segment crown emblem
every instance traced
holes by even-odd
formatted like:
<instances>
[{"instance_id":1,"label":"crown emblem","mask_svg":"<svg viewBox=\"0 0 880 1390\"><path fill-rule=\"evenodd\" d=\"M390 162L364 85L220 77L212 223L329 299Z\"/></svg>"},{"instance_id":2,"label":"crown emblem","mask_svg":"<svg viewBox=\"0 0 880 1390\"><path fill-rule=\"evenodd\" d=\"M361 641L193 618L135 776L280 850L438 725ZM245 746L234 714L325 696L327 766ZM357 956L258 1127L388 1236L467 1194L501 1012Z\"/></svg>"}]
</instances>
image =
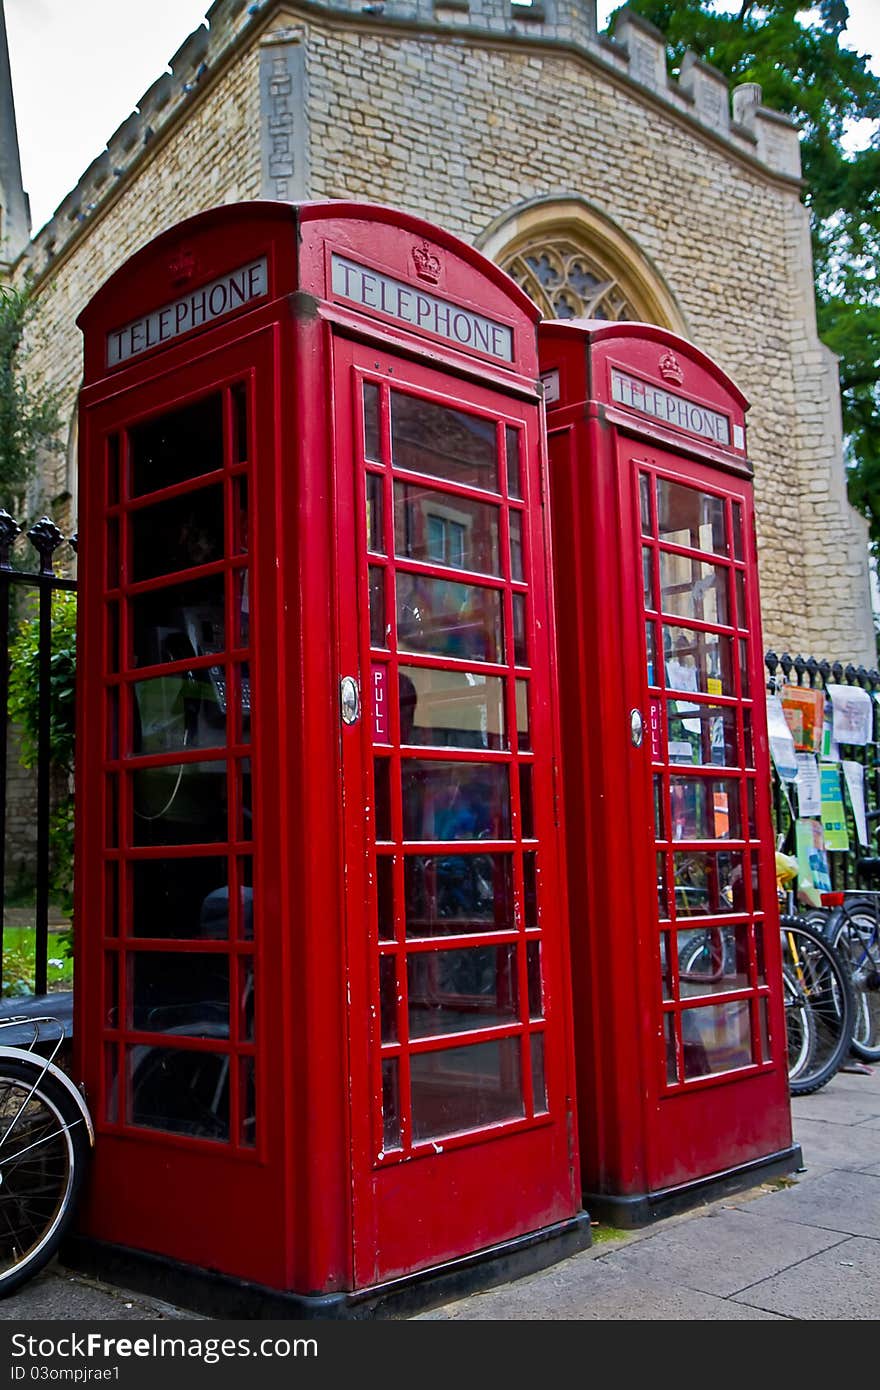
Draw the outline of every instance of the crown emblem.
<instances>
[{"instance_id":1,"label":"crown emblem","mask_svg":"<svg viewBox=\"0 0 880 1390\"><path fill-rule=\"evenodd\" d=\"M672 351L667 351L661 357L659 363L659 369L661 376L666 380L681 386L684 379L684 373L677 359Z\"/></svg>"},{"instance_id":2,"label":"crown emblem","mask_svg":"<svg viewBox=\"0 0 880 1390\"><path fill-rule=\"evenodd\" d=\"M196 269L196 257L191 251L182 249L173 256L169 264L169 269L173 284L183 284L192 279Z\"/></svg>"},{"instance_id":3,"label":"crown emblem","mask_svg":"<svg viewBox=\"0 0 880 1390\"><path fill-rule=\"evenodd\" d=\"M441 268L440 258L432 252L426 240L422 245L413 247L412 256L418 277L429 282L436 284L439 279Z\"/></svg>"}]
</instances>

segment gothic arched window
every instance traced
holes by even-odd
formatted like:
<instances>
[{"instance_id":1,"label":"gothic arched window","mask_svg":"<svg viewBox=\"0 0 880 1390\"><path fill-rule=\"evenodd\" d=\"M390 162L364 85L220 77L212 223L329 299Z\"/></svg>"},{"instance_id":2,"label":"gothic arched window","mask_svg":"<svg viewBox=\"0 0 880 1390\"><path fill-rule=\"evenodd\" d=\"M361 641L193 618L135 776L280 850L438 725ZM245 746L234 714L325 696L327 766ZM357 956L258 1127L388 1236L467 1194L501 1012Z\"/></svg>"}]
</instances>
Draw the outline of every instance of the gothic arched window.
<instances>
[{"instance_id":1,"label":"gothic arched window","mask_svg":"<svg viewBox=\"0 0 880 1390\"><path fill-rule=\"evenodd\" d=\"M540 308L545 316L562 319L585 318L615 321L634 320L639 317L614 275L594 257L567 236L538 238L501 261L502 266Z\"/></svg>"}]
</instances>

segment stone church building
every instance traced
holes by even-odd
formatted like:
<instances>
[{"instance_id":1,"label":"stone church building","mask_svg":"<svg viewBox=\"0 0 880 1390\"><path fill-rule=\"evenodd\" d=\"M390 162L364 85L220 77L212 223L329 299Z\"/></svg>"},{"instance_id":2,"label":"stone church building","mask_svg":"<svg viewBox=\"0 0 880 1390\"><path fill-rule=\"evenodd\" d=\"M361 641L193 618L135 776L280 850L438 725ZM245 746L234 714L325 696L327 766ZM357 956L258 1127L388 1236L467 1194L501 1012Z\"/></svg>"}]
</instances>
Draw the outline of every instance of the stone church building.
<instances>
[{"instance_id":1,"label":"stone church building","mask_svg":"<svg viewBox=\"0 0 880 1390\"><path fill-rule=\"evenodd\" d=\"M762 105L760 88L748 83L731 90L720 73L689 53L675 82L667 77L662 34L625 10L611 35L598 35L594 0L215 0L201 26L186 39L48 222L31 240L18 156L5 35L0 37L0 274L36 287L38 339L33 370L61 392L69 428L68 449L44 487L60 521L76 524L76 398L81 376L81 340L75 317L99 286L128 256L166 227L205 208L238 200L343 198L392 204L434 221L481 249L519 281L548 315L651 320L682 334L716 359L750 398L749 449L755 465L765 646L873 666L876 660L867 563L867 525L847 503L835 358L816 336L807 212L803 206L798 134L788 119Z\"/></svg>"}]
</instances>

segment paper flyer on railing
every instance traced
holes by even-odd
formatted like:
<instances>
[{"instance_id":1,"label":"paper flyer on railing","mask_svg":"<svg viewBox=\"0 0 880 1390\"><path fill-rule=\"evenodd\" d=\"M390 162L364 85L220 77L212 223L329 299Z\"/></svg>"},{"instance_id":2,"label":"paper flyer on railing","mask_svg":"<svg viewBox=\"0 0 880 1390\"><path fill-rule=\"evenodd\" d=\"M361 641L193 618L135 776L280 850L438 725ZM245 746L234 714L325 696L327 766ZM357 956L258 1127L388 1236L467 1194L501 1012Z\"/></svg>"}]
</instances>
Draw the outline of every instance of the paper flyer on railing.
<instances>
[{"instance_id":1,"label":"paper flyer on railing","mask_svg":"<svg viewBox=\"0 0 880 1390\"><path fill-rule=\"evenodd\" d=\"M864 764L851 760L842 760L842 766L859 842L861 846L867 847L869 843L866 817Z\"/></svg>"},{"instance_id":2,"label":"paper flyer on railing","mask_svg":"<svg viewBox=\"0 0 880 1390\"><path fill-rule=\"evenodd\" d=\"M813 753L796 753L798 772L796 782L798 815L802 817L819 816L821 812L820 782L817 758Z\"/></svg>"},{"instance_id":3,"label":"paper flyer on railing","mask_svg":"<svg viewBox=\"0 0 880 1390\"><path fill-rule=\"evenodd\" d=\"M831 891L831 883L821 823L816 820L798 819L796 823L796 848L798 864L798 899L816 907L821 906L821 893Z\"/></svg>"},{"instance_id":4,"label":"paper flyer on railing","mask_svg":"<svg viewBox=\"0 0 880 1390\"><path fill-rule=\"evenodd\" d=\"M840 782L840 771L838 763L820 765L821 821L824 833L824 846L827 851L849 851L849 842Z\"/></svg>"},{"instance_id":5,"label":"paper flyer on railing","mask_svg":"<svg viewBox=\"0 0 880 1390\"><path fill-rule=\"evenodd\" d=\"M768 733L771 755L780 778L784 781L794 781L798 774L794 741L784 715L780 698L774 695L767 695L767 711Z\"/></svg>"},{"instance_id":6,"label":"paper flyer on railing","mask_svg":"<svg viewBox=\"0 0 880 1390\"><path fill-rule=\"evenodd\" d=\"M816 753L820 751L825 705L825 698L823 690L785 685L780 692L780 696L783 712L792 734L796 750L804 752Z\"/></svg>"},{"instance_id":7,"label":"paper flyer on railing","mask_svg":"<svg viewBox=\"0 0 880 1390\"><path fill-rule=\"evenodd\" d=\"M826 688L826 694L832 702L833 739L836 743L863 746L871 740L873 731L873 709L869 693L859 686L829 684Z\"/></svg>"}]
</instances>

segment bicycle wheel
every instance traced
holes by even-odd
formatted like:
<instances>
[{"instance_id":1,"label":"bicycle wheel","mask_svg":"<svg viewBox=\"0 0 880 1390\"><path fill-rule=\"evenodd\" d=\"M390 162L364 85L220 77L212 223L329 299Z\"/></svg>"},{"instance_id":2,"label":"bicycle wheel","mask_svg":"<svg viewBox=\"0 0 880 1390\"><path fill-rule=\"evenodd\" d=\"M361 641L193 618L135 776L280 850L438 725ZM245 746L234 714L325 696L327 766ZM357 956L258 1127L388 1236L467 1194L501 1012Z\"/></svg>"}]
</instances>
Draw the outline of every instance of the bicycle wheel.
<instances>
[{"instance_id":1,"label":"bicycle wheel","mask_svg":"<svg viewBox=\"0 0 880 1390\"><path fill-rule=\"evenodd\" d=\"M806 926L799 917L784 916L780 922L787 1021L790 1017L799 1033L803 1026L803 1011L808 1008L812 1022L813 1036L808 1058L802 1059L799 1070L789 1077L789 1088L792 1095L810 1094L824 1086L836 1073L850 1050L855 1013L853 992L848 970L826 938ZM801 1057L803 1043L796 1037L790 1044L790 1051Z\"/></svg>"},{"instance_id":2,"label":"bicycle wheel","mask_svg":"<svg viewBox=\"0 0 880 1390\"><path fill-rule=\"evenodd\" d=\"M88 1133L82 1113L61 1083L42 1069L40 1059L24 1060L0 1058L0 1297L7 1295L40 1270L52 1258L71 1219L85 1173L90 1150Z\"/></svg>"},{"instance_id":3,"label":"bicycle wheel","mask_svg":"<svg viewBox=\"0 0 880 1390\"><path fill-rule=\"evenodd\" d=\"M855 999L855 1018L852 1041L852 1051L867 1062L880 1061L880 925L872 901L854 899L834 911L826 929L827 938L849 968Z\"/></svg>"},{"instance_id":4,"label":"bicycle wheel","mask_svg":"<svg viewBox=\"0 0 880 1390\"><path fill-rule=\"evenodd\" d=\"M809 1068L816 1045L816 1029L811 1010L800 989L797 978L787 967L783 967L783 991L787 1040L789 1085L796 1081Z\"/></svg>"}]
</instances>

